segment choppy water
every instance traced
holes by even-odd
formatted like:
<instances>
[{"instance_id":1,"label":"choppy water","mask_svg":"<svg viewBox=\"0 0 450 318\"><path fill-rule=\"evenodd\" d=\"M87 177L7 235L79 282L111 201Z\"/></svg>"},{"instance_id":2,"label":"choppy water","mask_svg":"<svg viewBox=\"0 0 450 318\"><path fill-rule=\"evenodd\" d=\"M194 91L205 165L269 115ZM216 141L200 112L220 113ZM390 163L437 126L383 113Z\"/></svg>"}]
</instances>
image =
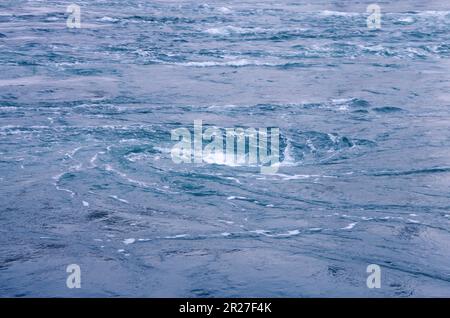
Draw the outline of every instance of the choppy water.
<instances>
[{"instance_id":1,"label":"choppy water","mask_svg":"<svg viewBox=\"0 0 450 318\"><path fill-rule=\"evenodd\" d=\"M381 2L382 29L367 30L366 6L374 1L208 1L76 1L81 7L82 29L67 29L66 1L1 1L0 10L0 296L450 296L450 4L447 0ZM280 170L274 175L261 174L258 167L172 163L170 130L191 125L200 118L207 125L221 127L279 127L282 135ZM366 266L377 263L382 268L382 289L366 288ZM66 288L66 266L73 263L81 265L82 289Z\"/></svg>"}]
</instances>

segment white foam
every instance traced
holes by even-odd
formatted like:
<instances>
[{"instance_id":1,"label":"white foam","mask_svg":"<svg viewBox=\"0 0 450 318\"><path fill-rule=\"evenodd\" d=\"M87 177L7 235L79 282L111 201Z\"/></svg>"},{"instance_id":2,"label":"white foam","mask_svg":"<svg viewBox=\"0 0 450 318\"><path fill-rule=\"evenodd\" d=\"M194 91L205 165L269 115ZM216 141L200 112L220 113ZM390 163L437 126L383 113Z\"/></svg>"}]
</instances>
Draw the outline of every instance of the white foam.
<instances>
[{"instance_id":1,"label":"white foam","mask_svg":"<svg viewBox=\"0 0 450 318\"><path fill-rule=\"evenodd\" d=\"M421 11L423 12L418 12L415 14L422 16L440 17L444 17L450 14L450 11Z\"/></svg>"},{"instance_id":2,"label":"white foam","mask_svg":"<svg viewBox=\"0 0 450 318\"><path fill-rule=\"evenodd\" d=\"M230 196L226 198L228 199L226 200L237 200L235 199L241 200L245 200L248 198L241 196Z\"/></svg>"},{"instance_id":3,"label":"white foam","mask_svg":"<svg viewBox=\"0 0 450 318\"><path fill-rule=\"evenodd\" d=\"M139 185L140 186L145 188L149 188L150 186L148 183L141 181L133 179L127 176L127 174L113 168L110 164L106 164L105 166L105 170L108 171L118 174L121 177L127 180L128 182Z\"/></svg>"},{"instance_id":4,"label":"white foam","mask_svg":"<svg viewBox=\"0 0 450 318\"><path fill-rule=\"evenodd\" d=\"M232 221L222 220L218 220L218 221L223 223L230 224L230 225L235 223Z\"/></svg>"},{"instance_id":5,"label":"white foam","mask_svg":"<svg viewBox=\"0 0 450 318\"><path fill-rule=\"evenodd\" d=\"M67 156L72 159L73 159L73 157L79 150L83 148L84 147L76 147L76 148L66 153L65 156Z\"/></svg>"},{"instance_id":6,"label":"white foam","mask_svg":"<svg viewBox=\"0 0 450 318\"><path fill-rule=\"evenodd\" d=\"M225 153L220 151L217 151L206 154L203 154L203 162L211 164L217 164L222 165L227 164L227 159ZM233 164L231 161L231 163L227 165L231 165Z\"/></svg>"},{"instance_id":7,"label":"white foam","mask_svg":"<svg viewBox=\"0 0 450 318\"><path fill-rule=\"evenodd\" d=\"M225 36L233 34L253 34L259 32L264 32L264 30L260 28L245 28L230 26L226 26L224 27L219 27L206 29L204 32L213 35L220 35Z\"/></svg>"},{"instance_id":8,"label":"white foam","mask_svg":"<svg viewBox=\"0 0 450 318\"><path fill-rule=\"evenodd\" d=\"M254 231L250 231L250 233L254 233L260 235L262 235L268 237L287 237L299 235L301 232L298 230L292 230L285 232L287 233L281 233L271 234L270 235L271 231L263 230L252 230Z\"/></svg>"},{"instance_id":9,"label":"white foam","mask_svg":"<svg viewBox=\"0 0 450 318\"><path fill-rule=\"evenodd\" d=\"M241 106L233 104L227 104L225 105L212 105L207 108L210 109L221 109L234 108L241 107Z\"/></svg>"},{"instance_id":10,"label":"white foam","mask_svg":"<svg viewBox=\"0 0 450 318\"><path fill-rule=\"evenodd\" d=\"M189 234L180 234L178 235L170 236L166 236L163 238L169 239L184 238L189 236Z\"/></svg>"},{"instance_id":11,"label":"white foam","mask_svg":"<svg viewBox=\"0 0 450 318\"><path fill-rule=\"evenodd\" d=\"M96 167L95 163L98 158L99 153L100 154L104 154L106 152L100 151L102 152L97 152L90 160L91 167Z\"/></svg>"},{"instance_id":12,"label":"white foam","mask_svg":"<svg viewBox=\"0 0 450 318\"><path fill-rule=\"evenodd\" d=\"M240 180L234 177L225 177L225 179L232 180L239 184L241 184Z\"/></svg>"},{"instance_id":13,"label":"white foam","mask_svg":"<svg viewBox=\"0 0 450 318\"><path fill-rule=\"evenodd\" d=\"M75 196L75 192L71 190L59 187L57 184L54 184L56 188L58 191L62 191L70 193L71 197L74 197Z\"/></svg>"},{"instance_id":14,"label":"white foam","mask_svg":"<svg viewBox=\"0 0 450 318\"><path fill-rule=\"evenodd\" d=\"M286 146L283 155L284 153L284 159L281 164L283 166L293 166L297 164L295 161L294 157L292 155L292 146L290 141L288 140L287 146Z\"/></svg>"},{"instance_id":15,"label":"white foam","mask_svg":"<svg viewBox=\"0 0 450 318\"><path fill-rule=\"evenodd\" d=\"M17 107L11 106L1 106L0 109L1 112L11 112L16 111L20 108Z\"/></svg>"},{"instance_id":16,"label":"white foam","mask_svg":"<svg viewBox=\"0 0 450 318\"><path fill-rule=\"evenodd\" d=\"M284 180L290 180L307 179L313 177L320 177L320 175L303 175L305 174L290 175L279 173L275 174L272 175L279 177L280 177Z\"/></svg>"},{"instance_id":17,"label":"white foam","mask_svg":"<svg viewBox=\"0 0 450 318\"><path fill-rule=\"evenodd\" d=\"M228 14L232 13L232 10L230 8L226 7L221 7L216 10L223 14Z\"/></svg>"},{"instance_id":18,"label":"white foam","mask_svg":"<svg viewBox=\"0 0 450 318\"><path fill-rule=\"evenodd\" d=\"M142 153L132 153L124 157L129 161L134 162L140 161L144 161L152 157L148 154Z\"/></svg>"},{"instance_id":19,"label":"white foam","mask_svg":"<svg viewBox=\"0 0 450 318\"><path fill-rule=\"evenodd\" d=\"M135 243L136 239L134 238L129 238L124 240L123 239L123 243L127 245Z\"/></svg>"},{"instance_id":20,"label":"white foam","mask_svg":"<svg viewBox=\"0 0 450 318\"><path fill-rule=\"evenodd\" d=\"M254 231L250 231L250 233L253 233L261 235L268 235L269 231L263 230L252 230Z\"/></svg>"},{"instance_id":21,"label":"white foam","mask_svg":"<svg viewBox=\"0 0 450 318\"><path fill-rule=\"evenodd\" d=\"M129 204L129 202L127 200L119 198L118 196L114 195L112 195L108 196L123 203Z\"/></svg>"},{"instance_id":22,"label":"white foam","mask_svg":"<svg viewBox=\"0 0 450 318\"><path fill-rule=\"evenodd\" d=\"M158 151L162 153L171 153L171 150L173 150L169 148L165 148L156 146L154 147L153 148L153 149Z\"/></svg>"}]
</instances>

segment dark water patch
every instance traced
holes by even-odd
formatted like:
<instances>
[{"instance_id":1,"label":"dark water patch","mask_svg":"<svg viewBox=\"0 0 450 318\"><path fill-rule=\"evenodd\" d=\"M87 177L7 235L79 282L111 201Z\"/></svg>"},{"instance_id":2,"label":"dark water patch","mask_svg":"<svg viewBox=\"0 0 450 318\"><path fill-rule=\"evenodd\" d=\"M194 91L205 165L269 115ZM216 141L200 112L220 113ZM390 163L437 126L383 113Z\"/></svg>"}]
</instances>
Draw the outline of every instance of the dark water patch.
<instances>
[{"instance_id":1,"label":"dark water patch","mask_svg":"<svg viewBox=\"0 0 450 318\"><path fill-rule=\"evenodd\" d=\"M398 107L388 106L384 106L386 107L380 107L372 108L373 111L380 113L392 113L399 112L403 111L403 109Z\"/></svg>"},{"instance_id":2,"label":"dark water patch","mask_svg":"<svg viewBox=\"0 0 450 318\"><path fill-rule=\"evenodd\" d=\"M437 168L432 168L418 169L402 171L390 171L374 173L373 175L376 176L405 176L419 174L431 174L442 173L446 173L450 172L450 168L448 167L435 167Z\"/></svg>"},{"instance_id":3,"label":"dark water patch","mask_svg":"<svg viewBox=\"0 0 450 318\"><path fill-rule=\"evenodd\" d=\"M370 104L367 100L355 98L354 98L350 101L349 105L352 107L358 108L359 107L369 107L370 105Z\"/></svg>"},{"instance_id":4,"label":"dark water patch","mask_svg":"<svg viewBox=\"0 0 450 318\"><path fill-rule=\"evenodd\" d=\"M359 109L357 110L352 111L352 113L359 114L367 114L370 112L365 109Z\"/></svg>"},{"instance_id":5,"label":"dark water patch","mask_svg":"<svg viewBox=\"0 0 450 318\"><path fill-rule=\"evenodd\" d=\"M95 210L97 211L90 212L87 216L86 218L90 221L101 219L105 219L109 217L110 215L110 213L106 211L105 211Z\"/></svg>"},{"instance_id":6,"label":"dark water patch","mask_svg":"<svg viewBox=\"0 0 450 318\"><path fill-rule=\"evenodd\" d=\"M418 237L420 234L420 226L418 225L406 225L401 228L398 233L399 238L406 240L411 240Z\"/></svg>"}]
</instances>

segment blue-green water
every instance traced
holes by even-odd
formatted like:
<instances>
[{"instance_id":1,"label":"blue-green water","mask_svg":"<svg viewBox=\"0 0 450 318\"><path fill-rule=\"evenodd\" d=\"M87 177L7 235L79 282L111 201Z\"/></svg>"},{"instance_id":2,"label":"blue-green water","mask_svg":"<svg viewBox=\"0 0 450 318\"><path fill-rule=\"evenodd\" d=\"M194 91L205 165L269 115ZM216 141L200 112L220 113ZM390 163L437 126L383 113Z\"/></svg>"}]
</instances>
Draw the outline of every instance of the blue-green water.
<instances>
[{"instance_id":1,"label":"blue-green water","mask_svg":"<svg viewBox=\"0 0 450 318\"><path fill-rule=\"evenodd\" d=\"M446 1L390 1L381 3L381 30L368 30L366 8L372 1L152 1L75 1L81 8L81 29L66 28L66 1L1 1L0 10L0 296L371 296L450 296L450 3ZM171 158L171 130L182 126L191 129L195 119L213 127L278 127L282 135L281 164L276 174L262 175L258 167L210 164L175 164ZM380 290L366 287L366 266L377 263L383 270ZM75 262L81 269L81 289L66 288L66 266Z\"/></svg>"}]
</instances>

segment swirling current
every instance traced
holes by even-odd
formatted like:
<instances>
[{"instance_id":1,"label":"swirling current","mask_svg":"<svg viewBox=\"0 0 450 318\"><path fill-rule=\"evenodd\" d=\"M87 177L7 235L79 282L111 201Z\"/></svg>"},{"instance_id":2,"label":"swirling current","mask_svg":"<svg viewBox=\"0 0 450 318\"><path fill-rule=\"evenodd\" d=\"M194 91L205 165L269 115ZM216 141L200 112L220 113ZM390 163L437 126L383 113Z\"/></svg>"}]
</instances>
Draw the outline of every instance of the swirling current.
<instances>
[{"instance_id":1,"label":"swirling current","mask_svg":"<svg viewBox=\"0 0 450 318\"><path fill-rule=\"evenodd\" d=\"M256 1L244 0L204 1L84 0L62 1L1 0L0 11L0 296L28 297L32 296L243 297L327 297L336 296L391 297L450 296L450 3L444 0L381 1L381 28L369 29L367 23L369 1L281 0ZM262 174L258 166L216 164L211 162L177 164L173 161L171 131L184 127L192 131L194 120L202 120L204 127L277 127L280 131L280 165L276 173ZM68 264L78 264L81 270L81 288L69 289L66 285ZM381 269L381 288L367 288L367 265L376 263ZM75 2L80 8L81 28L68 28L67 6Z\"/></svg>"}]
</instances>

